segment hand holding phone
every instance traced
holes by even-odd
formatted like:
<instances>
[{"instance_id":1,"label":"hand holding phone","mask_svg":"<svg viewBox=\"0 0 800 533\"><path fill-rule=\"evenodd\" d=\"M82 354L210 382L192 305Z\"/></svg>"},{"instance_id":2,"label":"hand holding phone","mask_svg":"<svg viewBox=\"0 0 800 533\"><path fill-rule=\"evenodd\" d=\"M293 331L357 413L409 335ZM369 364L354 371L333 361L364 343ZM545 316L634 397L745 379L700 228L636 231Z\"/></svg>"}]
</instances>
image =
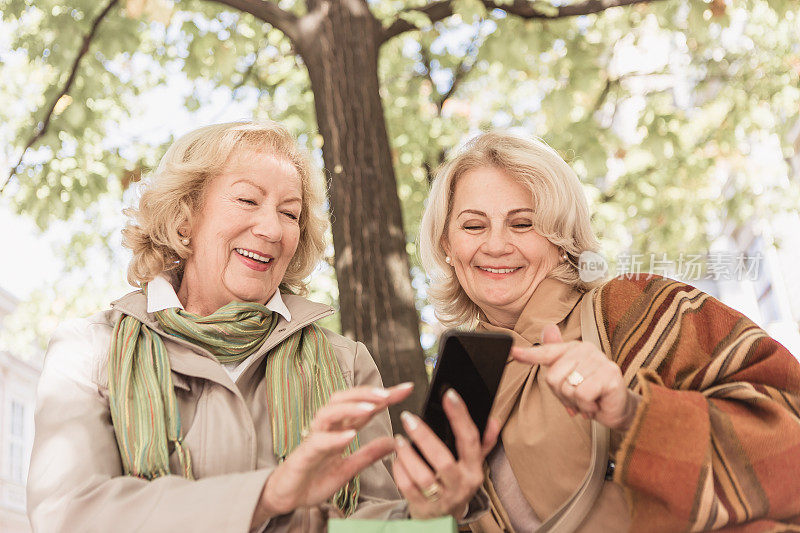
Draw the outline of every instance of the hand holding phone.
<instances>
[{"instance_id":1,"label":"hand holding phone","mask_svg":"<svg viewBox=\"0 0 800 533\"><path fill-rule=\"evenodd\" d=\"M413 518L427 518L449 514L459 519L464 518L469 503L483 480L483 461L494 445L500 430L499 424L489 426L488 418L511 347L511 337L505 335L449 331L444 334L440 342L439 355L425 403L421 411L422 419L405 411L401 417L411 442L398 435L395 446L397 457L393 465L393 474L398 488L409 503L409 512Z\"/></svg>"},{"instance_id":2,"label":"hand holding phone","mask_svg":"<svg viewBox=\"0 0 800 533\"><path fill-rule=\"evenodd\" d=\"M463 400L482 438L489 415L512 345L512 338L507 334L483 332L467 332L455 330L447 330L441 337L437 361L422 410L420 415L423 420L447 446L457 459L458 454L454 435L443 408L443 395L452 387Z\"/></svg>"}]
</instances>

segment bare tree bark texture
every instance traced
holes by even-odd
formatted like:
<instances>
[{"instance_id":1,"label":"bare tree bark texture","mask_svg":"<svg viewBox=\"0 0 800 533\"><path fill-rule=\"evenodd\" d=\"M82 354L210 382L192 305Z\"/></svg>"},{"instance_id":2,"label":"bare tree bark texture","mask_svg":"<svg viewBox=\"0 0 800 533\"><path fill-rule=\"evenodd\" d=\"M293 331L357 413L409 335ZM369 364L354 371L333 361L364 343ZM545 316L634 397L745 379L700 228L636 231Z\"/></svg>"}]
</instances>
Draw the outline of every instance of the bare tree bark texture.
<instances>
[{"instance_id":1,"label":"bare tree bark texture","mask_svg":"<svg viewBox=\"0 0 800 533\"><path fill-rule=\"evenodd\" d=\"M322 2L312 0L309 4L309 16L314 23L302 28L296 45L307 66L314 95L319 131L323 138L323 155L326 168L331 174L330 186L333 236L336 253L335 265L339 286L342 328L345 335L365 343L370 350L387 386L410 380L417 384L415 393L402 408L417 405L428 383L419 338L419 318L414 304L400 203L379 89L378 70L380 26L362 0L338 0ZM400 407L392 411L393 423L397 424Z\"/></svg>"}]
</instances>

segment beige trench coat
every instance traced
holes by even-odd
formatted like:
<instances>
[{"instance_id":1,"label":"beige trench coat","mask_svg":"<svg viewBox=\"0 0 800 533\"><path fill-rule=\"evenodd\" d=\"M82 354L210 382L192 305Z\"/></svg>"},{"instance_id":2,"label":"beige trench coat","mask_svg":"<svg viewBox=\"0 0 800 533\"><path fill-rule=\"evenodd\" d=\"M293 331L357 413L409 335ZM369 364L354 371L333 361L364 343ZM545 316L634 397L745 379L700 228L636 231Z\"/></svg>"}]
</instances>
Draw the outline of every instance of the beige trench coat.
<instances>
[{"instance_id":1,"label":"beige trench coat","mask_svg":"<svg viewBox=\"0 0 800 533\"><path fill-rule=\"evenodd\" d=\"M122 475L121 461L110 415L107 390L107 362L112 328L122 313L136 317L153 330L161 331L153 316L146 313L146 297L137 291L113 303L111 310L61 325L50 342L38 388L34 443L27 486L28 513L35 532L173 532L180 531L247 532L264 483L277 464L273 451L264 380L264 356L270 349L297 330L332 313L332 308L291 295L283 296L293 318L289 324L283 318L234 383L223 367L207 352L187 342L162 334L169 353L173 382L177 392L185 443L191 453L196 482L174 474L149 481ZM364 518L402 518L408 515L391 477L388 461L378 461L362 472L360 501L354 516ZM378 371L365 346L326 330L348 386L382 386ZM307 509L270 520L262 530L277 531L318 528L325 522L318 509ZM362 445L379 436L392 434L387 411L376 416L359 434ZM180 472L175 454L171 458L172 473Z\"/></svg>"}]
</instances>

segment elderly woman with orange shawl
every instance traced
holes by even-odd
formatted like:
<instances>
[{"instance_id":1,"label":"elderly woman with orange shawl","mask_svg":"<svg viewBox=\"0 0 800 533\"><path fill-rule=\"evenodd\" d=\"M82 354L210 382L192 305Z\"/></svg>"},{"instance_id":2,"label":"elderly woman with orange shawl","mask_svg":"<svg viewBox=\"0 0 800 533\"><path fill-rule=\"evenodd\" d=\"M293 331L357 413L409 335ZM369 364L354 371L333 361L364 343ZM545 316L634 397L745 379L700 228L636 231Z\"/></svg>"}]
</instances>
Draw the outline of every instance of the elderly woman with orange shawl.
<instances>
[{"instance_id":1,"label":"elderly woman with orange shawl","mask_svg":"<svg viewBox=\"0 0 800 533\"><path fill-rule=\"evenodd\" d=\"M717 529L744 531L800 530L800 366L794 356L749 319L692 286L653 275L626 276L605 281L582 278L579 263L582 252L598 252L585 197L576 175L555 151L542 142L501 133L485 133L472 140L437 173L421 225L421 255L431 280L429 295L443 324L511 333L516 341L492 413L503 426L501 437L486 461L485 484L493 511L471 527L476 531L695 531Z\"/></svg>"}]
</instances>

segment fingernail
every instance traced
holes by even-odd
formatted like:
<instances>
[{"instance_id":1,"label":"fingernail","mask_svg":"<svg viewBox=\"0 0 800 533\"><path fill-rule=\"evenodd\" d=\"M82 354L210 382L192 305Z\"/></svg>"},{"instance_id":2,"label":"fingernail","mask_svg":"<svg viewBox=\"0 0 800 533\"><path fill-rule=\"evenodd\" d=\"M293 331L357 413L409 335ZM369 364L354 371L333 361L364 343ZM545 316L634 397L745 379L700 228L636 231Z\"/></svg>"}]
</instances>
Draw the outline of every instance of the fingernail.
<instances>
[{"instance_id":1,"label":"fingernail","mask_svg":"<svg viewBox=\"0 0 800 533\"><path fill-rule=\"evenodd\" d=\"M454 404L459 404L460 402L460 398L453 388L451 388L446 391L445 396L447 400Z\"/></svg>"},{"instance_id":2,"label":"fingernail","mask_svg":"<svg viewBox=\"0 0 800 533\"><path fill-rule=\"evenodd\" d=\"M395 435L394 439L397 446L400 447L406 446L407 443L403 437L399 435Z\"/></svg>"},{"instance_id":3,"label":"fingernail","mask_svg":"<svg viewBox=\"0 0 800 533\"><path fill-rule=\"evenodd\" d=\"M372 411L375 407L376 406L372 403L368 402L359 402L357 405L357 409L367 412L368 412Z\"/></svg>"},{"instance_id":4,"label":"fingernail","mask_svg":"<svg viewBox=\"0 0 800 533\"><path fill-rule=\"evenodd\" d=\"M356 430L351 429L344 432L343 431L343 436L345 436L348 440L352 440L356 435L357 434Z\"/></svg>"},{"instance_id":5,"label":"fingernail","mask_svg":"<svg viewBox=\"0 0 800 533\"><path fill-rule=\"evenodd\" d=\"M372 389L372 393L384 399L389 397L391 393L387 390L382 388L377 387Z\"/></svg>"},{"instance_id":6,"label":"fingernail","mask_svg":"<svg viewBox=\"0 0 800 533\"><path fill-rule=\"evenodd\" d=\"M395 388L400 389L407 389L412 388L414 387L414 383L409 381L410 382L404 382L395 386Z\"/></svg>"},{"instance_id":7,"label":"fingernail","mask_svg":"<svg viewBox=\"0 0 800 533\"><path fill-rule=\"evenodd\" d=\"M414 431L417 427L418 423L415 416L406 410L401 413L401 418L410 431Z\"/></svg>"}]
</instances>

